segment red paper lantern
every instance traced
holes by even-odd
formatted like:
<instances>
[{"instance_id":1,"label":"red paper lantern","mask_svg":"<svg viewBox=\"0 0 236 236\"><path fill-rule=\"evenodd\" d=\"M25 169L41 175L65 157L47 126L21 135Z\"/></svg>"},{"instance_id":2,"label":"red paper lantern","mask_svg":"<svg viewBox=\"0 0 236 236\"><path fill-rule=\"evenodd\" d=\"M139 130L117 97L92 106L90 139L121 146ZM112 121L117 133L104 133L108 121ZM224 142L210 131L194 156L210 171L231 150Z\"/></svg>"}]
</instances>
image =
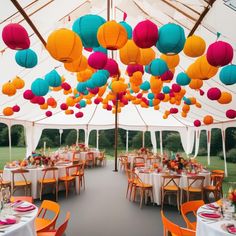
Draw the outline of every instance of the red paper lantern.
<instances>
[{"instance_id":1,"label":"red paper lantern","mask_svg":"<svg viewBox=\"0 0 236 236\"><path fill-rule=\"evenodd\" d=\"M52 112L50 111L46 111L45 115L48 117L52 116Z\"/></svg>"},{"instance_id":2,"label":"red paper lantern","mask_svg":"<svg viewBox=\"0 0 236 236\"><path fill-rule=\"evenodd\" d=\"M177 93L181 91L181 86L177 84L172 84L172 91L175 93Z\"/></svg>"},{"instance_id":3,"label":"red paper lantern","mask_svg":"<svg viewBox=\"0 0 236 236\"><path fill-rule=\"evenodd\" d=\"M165 94L161 93L159 93L159 95L158 93L156 97L158 98L156 99L163 100L165 99Z\"/></svg>"},{"instance_id":4,"label":"red paper lantern","mask_svg":"<svg viewBox=\"0 0 236 236\"><path fill-rule=\"evenodd\" d=\"M194 122L194 126L197 127L201 126L201 121L199 120L195 120Z\"/></svg>"},{"instance_id":5,"label":"red paper lantern","mask_svg":"<svg viewBox=\"0 0 236 236\"><path fill-rule=\"evenodd\" d=\"M170 108L170 113L173 114L174 114L178 113L178 109L176 108Z\"/></svg>"},{"instance_id":6,"label":"red paper lantern","mask_svg":"<svg viewBox=\"0 0 236 236\"><path fill-rule=\"evenodd\" d=\"M88 61L89 66L90 66L95 69L103 69L107 62L107 55L105 53L99 52L95 52L93 53L89 56Z\"/></svg>"},{"instance_id":7,"label":"red paper lantern","mask_svg":"<svg viewBox=\"0 0 236 236\"><path fill-rule=\"evenodd\" d=\"M118 75L119 73L119 69L118 65L116 61L112 59L108 59L106 64L104 68L103 69L108 71L109 72L111 77L114 76Z\"/></svg>"},{"instance_id":8,"label":"red paper lantern","mask_svg":"<svg viewBox=\"0 0 236 236\"><path fill-rule=\"evenodd\" d=\"M24 99L29 100L33 99L35 96L31 90L25 90L23 94Z\"/></svg>"},{"instance_id":9,"label":"red paper lantern","mask_svg":"<svg viewBox=\"0 0 236 236\"><path fill-rule=\"evenodd\" d=\"M226 111L226 116L227 118L232 119L236 118L236 110L230 109Z\"/></svg>"},{"instance_id":10,"label":"red paper lantern","mask_svg":"<svg viewBox=\"0 0 236 236\"><path fill-rule=\"evenodd\" d=\"M207 97L211 100L217 100L221 97L221 93L220 89L219 89L215 87L211 88L210 88L207 93Z\"/></svg>"},{"instance_id":11,"label":"red paper lantern","mask_svg":"<svg viewBox=\"0 0 236 236\"><path fill-rule=\"evenodd\" d=\"M38 96L37 98L37 102L40 106L41 105L45 103L45 98L41 96Z\"/></svg>"},{"instance_id":12,"label":"red paper lantern","mask_svg":"<svg viewBox=\"0 0 236 236\"><path fill-rule=\"evenodd\" d=\"M167 71L163 74L160 76L162 81L168 81L173 79L174 75L169 69L168 71Z\"/></svg>"},{"instance_id":13,"label":"red paper lantern","mask_svg":"<svg viewBox=\"0 0 236 236\"><path fill-rule=\"evenodd\" d=\"M28 34L24 27L23 27L19 24L15 23L11 23L9 24L3 28L2 34L2 38L5 44L10 48L14 50L19 50L28 49L30 46L30 42Z\"/></svg>"},{"instance_id":14,"label":"red paper lantern","mask_svg":"<svg viewBox=\"0 0 236 236\"><path fill-rule=\"evenodd\" d=\"M144 70L142 65L136 64L129 64L127 67L126 71L129 76L132 76L133 74L134 73L138 71L139 71L143 74L144 74Z\"/></svg>"},{"instance_id":15,"label":"red paper lantern","mask_svg":"<svg viewBox=\"0 0 236 236\"><path fill-rule=\"evenodd\" d=\"M64 90L68 91L72 88L71 87L67 82L63 82L61 85L61 86Z\"/></svg>"},{"instance_id":16,"label":"red paper lantern","mask_svg":"<svg viewBox=\"0 0 236 236\"><path fill-rule=\"evenodd\" d=\"M223 66L227 65L228 64L232 61L233 57L233 50L232 46L228 43L223 41L217 41L209 46L207 52L207 60L209 64L216 67Z\"/></svg>"},{"instance_id":17,"label":"red paper lantern","mask_svg":"<svg viewBox=\"0 0 236 236\"><path fill-rule=\"evenodd\" d=\"M16 105L12 107L12 110L15 112L19 112L20 111L20 107L17 105Z\"/></svg>"},{"instance_id":18,"label":"red paper lantern","mask_svg":"<svg viewBox=\"0 0 236 236\"><path fill-rule=\"evenodd\" d=\"M144 20L146 21L139 22L135 27L133 31L133 39L136 45L141 48L149 48L155 45L158 39L158 29L156 25L157 24L155 24L149 20Z\"/></svg>"},{"instance_id":19,"label":"red paper lantern","mask_svg":"<svg viewBox=\"0 0 236 236\"><path fill-rule=\"evenodd\" d=\"M60 106L61 110L67 110L68 109L68 105L66 103L62 103Z\"/></svg>"},{"instance_id":20,"label":"red paper lantern","mask_svg":"<svg viewBox=\"0 0 236 236\"><path fill-rule=\"evenodd\" d=\"M83 117L84 113L83 115L83 112L77 112L75 115L76 118L79 118Z\"/></svg>"}]
</instances>

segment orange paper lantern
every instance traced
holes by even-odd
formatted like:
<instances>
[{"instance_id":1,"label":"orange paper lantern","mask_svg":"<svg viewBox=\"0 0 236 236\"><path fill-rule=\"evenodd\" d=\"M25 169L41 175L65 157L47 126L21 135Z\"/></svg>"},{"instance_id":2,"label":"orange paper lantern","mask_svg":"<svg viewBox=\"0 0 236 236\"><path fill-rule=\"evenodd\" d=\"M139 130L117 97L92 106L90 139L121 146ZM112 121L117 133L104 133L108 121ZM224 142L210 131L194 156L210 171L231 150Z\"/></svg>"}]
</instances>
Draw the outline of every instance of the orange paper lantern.
<instances>
[{"instance_id":1,"label":"orange paper lantern","mask_svg":"<svg viewBox=\"0 0 236 236\"><path fill-rule=\"evenodd\" d=\"M7 107L3 109L3 115L6 116L10 116L14 114L14 112L12 108L13 107Z\"/></svg>"},{"instance_id":2,"label":"orange paper lantern","mask_svg":"<svg viewBox=\"0 0 236 236\"><path fill-rule=\"evenodd\" d=\"M13 79L12 83L15 87L17 89L22 89L25 85L25 84L24 80L17 76Z\"/></svg>"},{"instance_id":3,"label":"orange paper lantern","mask_svg":"<svg viewBox=\"0 0 236 236\"><path fill-rule=\"evenodd\" d=\"M169 69L172 69L176 67L177 66L178 66L180 59L178 54L174 55L167 55L163 54L159 57L162 59L166 62Z\"/></svg>"},{"instance_id":4,"label":"orange paper lantern","mask_svg":"<svg viewBox=\"0 0 236 236\"><path fill-rule=\"evenodd\" d=\"M88 66L87 59L86 57L82 55L79 59L75 60L70 63L64 63L64 65L65 69L71 72L77 72L85 70L87 67Z\"/></svg>"},{"instance_id":5,"label":"orange paper lantern","mask_svg":"<svg viewBox=\"0 0 236 236\"><path fill-rule=\"evenodd\" d=\"M2 89L2 93L6 95L11 96L15 95L16 91L16 86L15 88L14 84L10 81L8 82L4 84L3 83Z\"/></svg>"},{"instance_id":6,"label":"orange paper lantern","mask_svg":"<svg viewBox=\"0 0 236 236\"><path fill-rule=\"evenodd\" d=\"M213 123L213 117L210 115L208 115L204 117L203 122L205 125L209 125Z\"/></svg>"},{"instance_id":7,"label":"orange paper lantern","mask_svg":"<svg viewBox=\"0 0 236 236\"><path fill-rule=\"evenodd\" d=\"M225 91L221 92L221 96L220 97L217 101L221 104L227 104L231 102L232 100L232 95L228 92L223 92Z\"/></svg>"},{"instance_id":8,"label":"orange paper lantern","mask_svg":"<svg viewBox=\"0 0 236 236\"><path fill-rule=\"evenodd\" d=\"M206 44L204 40L201 37L194 35L191 36L186 39L186 40L183 51L184 51L185 55L189 56L190 57L197 57L202 56L206 48Z\"/></svg>"},{"instance_id":9,"label":"orange paper lantern","mask_svg":"<svg viewBox=\"0 0 236 236\"><path fill-rule=\"evenodd\" d=\"M140 48L140 55L139 64L142 65L148 65L153 59L154 61L156 54L155 56L155 51L151 48Z\"/></svg>"}]
</instances>

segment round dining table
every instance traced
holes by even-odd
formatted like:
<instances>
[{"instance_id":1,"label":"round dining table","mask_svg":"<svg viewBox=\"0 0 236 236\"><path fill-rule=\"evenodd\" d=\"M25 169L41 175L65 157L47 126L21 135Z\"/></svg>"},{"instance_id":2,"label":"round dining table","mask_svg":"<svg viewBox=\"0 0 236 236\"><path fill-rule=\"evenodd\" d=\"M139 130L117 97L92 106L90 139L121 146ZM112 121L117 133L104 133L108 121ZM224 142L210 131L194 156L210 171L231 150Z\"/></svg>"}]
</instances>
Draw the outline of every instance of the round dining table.
<instances>
[{"instance_id":1,"label":"round dining table","mask_svg":"<svg viewBox=\"0 0 236 236\"><path fill-rule=\"evenodd\" d=\"M23 202L19 203L15 203L18 204L16 208L25 204L33 206L33 210L23 212L19 212L15 210L14 211L12 207L11 213L5 213L4 211L4 207L1 213L0 220L1 222L2 217L3 217L7 218L6 214L13 214L16 220L17 220L16 223L12 224L0 225L0 235L9 236L36 236L35 224L35 220L37 216L38 210L38 208L34 205L29 203Z\"/></svg>"},{"instance_id":2,"label":"round dining table","mask_svg":"<svg viewBox=\"0 0 236 236\"><path fill-rule=\"evenodd\" d=\"M52 156L57 156L58 154L60 158L65 159L70 161L74 160L73 159L74 152L73 151L57 150L58 151L54 152ZM97 150L92 150L94 151L81 151L75 154L75 157L81 159L81 160L85 160L86 156L89 152L92 152L94 154L94 158L95 158L99 157L99 153L101 153Z\"/></svg>"}]
</instances>

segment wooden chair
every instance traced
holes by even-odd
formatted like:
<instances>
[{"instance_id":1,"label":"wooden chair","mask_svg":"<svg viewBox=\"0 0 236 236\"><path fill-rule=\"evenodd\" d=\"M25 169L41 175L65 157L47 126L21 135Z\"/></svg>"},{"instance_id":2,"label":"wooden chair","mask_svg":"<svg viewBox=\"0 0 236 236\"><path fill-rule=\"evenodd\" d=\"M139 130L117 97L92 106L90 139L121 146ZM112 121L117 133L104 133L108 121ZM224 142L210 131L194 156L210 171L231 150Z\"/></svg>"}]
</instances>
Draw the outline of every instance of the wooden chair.
<instances>
[{"instance_id":1,"label":"wooden chair","mask_svg":"<svg viewBox=\"0 0 236 236\"><path fill-rule=\"evenodd\" d=\"M212 172L211 170L212 174L221 175L224 177L225 173L223 170L212 170Z\"/></svg>"},{"instance_id":2,"label":"wooden chair","mask_svg":"<svg viewBox=\"0 0 236 236\"><path fill-rule=\"evenodd\" d=\"M44 186L52 185L52 187L54 187L56 202L58 199L58 182L56 177L56 173L54 172L58 171L58 168L56 167L48 167L50 168L45 168L42 170L43 174L43 175L42 179L39 179L38 182L40 186L40 200L42 199L43 189ZM49 174L50 176L50 178L46 178ZM52 178L51 176L52 174Z\"/></svg>"},{"instance_id":3,"label":"wooden chair","mask_svg":"<svg viewBox=\"0 0 236 236\"><path fill-rule=\"evenodd\" d=\"M187 182L188 186L182 188L183 193L187 192L186 193L187 197L187 202L191 201L190 200L190 195L197 194L201 194L201 198L203 201L204 195L203 186L205 178L204 176L188 176L187 178Z\"/></svg>"},{"instance_id":4,"label":"wooden chair","mask_svg":"<svg viewBox=\"0 0 236 236\"><path fill-rule=\"evenodd\" d=\"M72 161L73 163L78 162L80 161L80 157L77 156L80 155L80 151L78 150L73 152Z\"/></svg>"},{"instance_id":5,"label":"wooden chair","mask_svg":"<svg viewBox=\"0 0 236 236\"><path fill-rule=\"evenodd\" d=\"M83 161L83 162L76 165L74 165L76 169L76 170L73 174L72 172L72 176L78 177L79 181L78 180L79 186L79 195L80 193L80 188L83 186L85 190L85 180L84 171L85 165L85 161Z\"/></svg>"},{"instance_id":6,"label":"wooden chair","mask_svg":"<svg viewBox=\"0 0 236 236\"><path fill-rule=\"evenodd\" d=\"M133 190L134 189L136 188L137 181L138 183L136 176L132 170L128 170L127 168L126 172L128 184L127 183L126 197L126 199L129 193L129 199L130 201L132 196ZM133 199L134 201L134 196Z\"/></svg>"},{"instance_id":7,"label":"wooden chair","mask_svg":"<svg viewBox=\"0 0 236 236\"><path fill-rule=\"evenodd\" d=\"M98 163L101 167L102 165L105 166L106 164L106 159L105 152L103 152L105 151L99 152L99 156L96 158L96 166L98 161L100 163Z\"/></svg>"},{"instance_id":8,"label":"wooden chair","mask_svg":"<svg viewBox=\"0 0 236 236\"><path fill-rule=\"evenodd\" d=\"M21 201L25 201L31 203L33 203L33 197L29 196L12 196L10 200L12 202Z\"/></svg>"},{"instance_id":9,"label":"wooden chair","mask_svg":"<svg viewBox=\"0 0 236 236\"><path fill-rule=\"evenodd\" d=\"M56 222L60 212L60 205L57 203L52 201L46 200L44 200L41 205L39 209L37 217L35 220L35 226L37 233L40 232L47 230L54 229L55 229ZM52 218L48 218L47 213L48 212L53 213L53 217Z\"/></svg>"},{"instance_id":10,"label":"wooden chair","mask_svg":"<svg viewBox=\"0 0 236 236\"><path fill-rule=\"evenodd\" d=\"M133 166L133 168L138 167L144 167L145 165L145 158L144 157L136 156L138 157L134 157Z\"/></svg>"},{"instance_id":11,"label":"wooden chair","mask_svg":"<svg viewBox=\"0 0 236 236\"><path fill-rule=\"evenodd\" d=\"M177 205L179 211L180 209L180 194L181 190L179 186L180 180L180 176L176 175L163 175L162 178L161 196L161 208L163 209L164 200L166 195L176 195L177 201Z\"/></svg>"},{"instance_id":12,"label":"wooden chair","mask_svg":"<svg viewBox=\"0 0 236 236\"><path fill-rule=\"evenodd\" d=\"M172 234L170 235L179 236L194 236L196 235L196 231L190 229L184 228L181 227L175 224L168 219L164 216L163 210L161 210L161 214L163 225L163 235L166 236L168 236L170 232Z\"/></svg>"},{"instance_id":13,"label":"wooden chair","mask_svg":"<svg viewBox=\"0 0 236 236\"><path fill-rule=\"evenodd\" d=\"M11 170L12 176L12 194L14 194L14 193L17 189L21 189L23 188L25 192L25 196L27 196L27 190L29 190L30 194L29 194L31 197L31 181L28 181L26 178L25 174L30 172L28 171L30 170L21 169ZM22 180L23 181L15 181L16 176L20 176Z\"/></svg>"},{"instance_id":14,"label":"wooden chair","mask_svg":"<svg viewBox=\"0 0 236 236\"><path fill-rule=\"evenodd\" d=\"M128 161L128 156L126 155L122 155L119 157L120 161L120 170L126 170L128 168L129 170L130 164Z\"/></svg>"},{"instance_id":15,"label":"wooden chair","mask_svg":"<svg viewBox=\"0 0 236 236\"><path fill-rule=\"evenodd\" d=\"M85 165L89 167L90 165L90 167L94 167L95 166L95 162L94 153L93 152L90 152L86 153L85 161Z\"/></svg>"},{"instance_id":16,"label":"wooden chair","mask_svg":"<svg viewBox=\"0 0 236 236\"><path fill-rule=\"evenodd\" d=\"M209 202L209 197L208 197L211 192L214 194L214 199L215 197L214 201L215 201L219 200L222 196L222 185L224 177L221 175L214 175L213 184L213 185L206 186L203 188L205 195L205 196L208 200Z\"/></svg>"},{"instance_id":17,"label":"wooden chair","mask_svg":"<svg viewBox=\"0 0 236 236\"><path fill-rule=\"evenodd\" d=\"M60 236L64 235L64 233L66 230L70 217L70 212L67 212L65 221L60 225L57 229L44 231L43 232L39 232L38 231L37 236Z\"/></svg>"},{"instance_id":18,"label":"wooden chair","mask_svg":"<svg viewBox=\"0 0 236 236\"><path fill-rule=\"evenodd\" d=\"M196 230L196 221L190 221L188 217L186 216L190 213L193 213L195 216L196 217L198 209L205 204L203 200L197 200L195 201L190 201L186 202L181 205L181 213L184 220L188 229Z\"/></svg>"},{"instance_id":19,"label":"wooden chair","mask_svg":"<svg viewBox=\"0 0 236 236\"><path fill-rule=\"evenodd\" d=\"M152 165L152 166L156 165L157 167L158 163L158 159L154 156L149 156L146 160L146 164L148 165Z\"/></svg>"},{"instance_id":20,"label":"wooden chair","mask_svg":"<svg viewBox=\"0 0 236 236\"><path fill-rule=\"evenodd\" d=\"M3 171L4 170L0 170L0 188L5 187L3 188L8 187L10 188L11 191L11 181L8 181L4 180Z\"/></svg>"},{"instance_id":21,"label":"wooden chair","mask_svg":"<svg viewBox=\"0 0 236 236\"><path fill-rule=\"evenodd\" d=\"M59 183L59 184L63 182L65 186L66 194L66 199L68 196L69 188L71 183L73 183L75 191L76 193L76 177L72 175L71 174L72 170L73 172L77 172L78 170L78 164L74 165L73 165L66 167L66 176L61 177L58 179Z\"/></svg>"}]
</instances>

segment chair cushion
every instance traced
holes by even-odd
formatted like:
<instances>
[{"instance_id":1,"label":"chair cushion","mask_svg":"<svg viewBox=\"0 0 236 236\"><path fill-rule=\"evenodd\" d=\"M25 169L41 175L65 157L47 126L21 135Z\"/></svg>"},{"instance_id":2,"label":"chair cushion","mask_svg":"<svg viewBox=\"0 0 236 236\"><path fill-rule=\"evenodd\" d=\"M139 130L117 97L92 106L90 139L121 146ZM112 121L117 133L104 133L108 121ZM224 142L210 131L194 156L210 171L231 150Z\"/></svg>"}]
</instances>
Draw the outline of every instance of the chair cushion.
<instances>
[{"instance_id":1,"label":"chair cushion","mask_svg":"<svg viewBox=\"0 0 236 236\"><path fill-rule=\"evenodd\" d=\"M51 231L39 232L38 231L37 236L55 236L56 234L56 230L49 230Z\"/></svg>"},{"instance_id":2,"label":"chair cushion","mask_svg":"<svg viewBox=\"0 0 236 236\"><path fill-rule=\"evenodd\" d=\"M84 175L84 171L77 171L79 172L75 172L71 175L74 176L83 176Z\"/></svg>"},{"instance_id":3,"label":"chair cushion","mask_svg":"<svg viewBox=\"0 0 236 236\"><path fill-rule=\"evenodd\" d=\"M206 190L211 191L215 191L216 190L216 186L208 185L210 186L206 186L205 185L204 190L208 191Z\"/></svg>"},{"instance_id":4,"label":"chair cushion","mask_svg":"<svg viewBox=\"0 0 236 236\"><path fill-rule=\"evenodd\" d=\"M51 183L55 183L56 181L57 180L52 178L52 179L47 178L49 179L39 179L38 181L41 183L45 183L46 184Z\"/></svg>"},{"instance_id":5,"label":"chair cushion","mask_svg":"<svg viewBox=\"0 0 236 236\"><path fill-rule=\"evenodd\" d=\"M146 188L152 188L152 185L150 184L141 183L137 183L136 185L137 187Z\"/></svg>"},{"instance_id":6,"label":"chair cushion","mask_svg":"<svg viewBox=\"0 0 236 236\"><path fill-rule=\"evenodd\" d=\"M35 225L36 231L39 231L44 229L48 226L49 226L51 222L52 221L48 219L42 218L37 217L35 220Z\"/></svg>"},{"instance_id":7,"label":"chair cushion","mask_svg":"<svg viewBox=\"0 0 236 236\"><path fill-rule=\"evenodd\" d=\"M0 185L10 185L12 183L10 181L6 181L2 180L4 181L0 181Z\"/></svg>"},{"instance_id":8,"label":"chair cushion","mask_svg":"<svg viewBox=\"0 0 236 236\"><path fill-rule=\"evenodd\" d=\"M164 190L169 191L177 191L180 189L178 187L173 185L171 185L163 187Z\"/></svg>"},{"instance_id":9,"label":"chair cushion","mask_svg":"<svg viewBox=\"0 0 236 236\"><path fill-rule=\"evenodd\" d=\"M62 176L64 177L60 177L59 180L62 181L70 181L75 180L75 177L73 176Z\"/></svg>"},{"instance_id":10,"label":"chair cushion","mask_svg":"<svg viewBox=\"0 0 236 236\"><path fill-rule=\"evenodd\" d=\"M200 192L203 190L201 188L193 187L187 188L189 187L183 187L184 192L185 191L194 192Z\"/></svg>"},{"instance_id":11,"label":"chair cushion","mask_svg":"<svg viewBox=\"0 0 236 236\"><path fill-rule=\"evenodd\" d=\"M135 163L135 166L138 167L144 167L145 164L143 163Z\"/></svg>"},{"instance_id":12,"label":"chair cushion","mask_svg":"<svg viewBox=\"0 0 236 236\"><path fill-rule=\"evenodd\" d=\"M27 181L27 183L24 181L17 181L13 183L15 184L13 185L18 186L24 186L32 184L31 183L31 181Z\"/></svg>"}]
</instances>

